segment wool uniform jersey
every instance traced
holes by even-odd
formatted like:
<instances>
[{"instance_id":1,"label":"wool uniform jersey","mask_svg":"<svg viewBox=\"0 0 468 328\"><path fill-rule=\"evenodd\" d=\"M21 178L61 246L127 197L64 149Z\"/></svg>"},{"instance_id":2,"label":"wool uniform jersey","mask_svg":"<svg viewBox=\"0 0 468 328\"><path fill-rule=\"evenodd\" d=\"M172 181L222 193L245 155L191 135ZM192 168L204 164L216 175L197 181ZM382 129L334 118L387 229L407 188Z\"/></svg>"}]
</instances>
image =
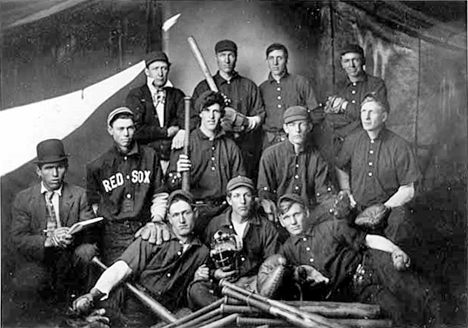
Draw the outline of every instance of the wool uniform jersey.
<instances>
[{"instance_id":1,"label":"wool uniform jersey","mask_svg":"<svg viewBox=\"0 0 468 328\"><path fill-rule=\"evenodd\" d=\"M98 215L110 221L121 221L126 220L147 222L150 218L150 210L153 194L165 191L162 181L162 173L158 154L151 148L136 144L136 147L129 153L125 155L119 152L115 145L104 154L92 162L87 167L87 187L88 199L91 204L99 204L99 210Z\"/></svg>"}]
</instances>

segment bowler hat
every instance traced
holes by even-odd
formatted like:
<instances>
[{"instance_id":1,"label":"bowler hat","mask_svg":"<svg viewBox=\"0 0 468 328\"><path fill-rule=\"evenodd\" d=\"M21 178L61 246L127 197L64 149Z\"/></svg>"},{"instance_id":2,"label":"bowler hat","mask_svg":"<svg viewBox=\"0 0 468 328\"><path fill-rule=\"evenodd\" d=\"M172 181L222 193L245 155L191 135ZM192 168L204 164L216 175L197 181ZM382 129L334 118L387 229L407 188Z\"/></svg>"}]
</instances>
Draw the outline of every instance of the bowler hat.
<instances>
[{"instance_id":1,"label":"bowler hat","mask_svg":"<svg viewBox=\"0 0 468 328\"><path fill-rule=\"evenodd\" d=\"M228 182L227 187L227 192L230 192L240 187L245 187L250 188L253 192L254 188L254 185L252 180L251 179L244 176L238 176L234 178L233 178Z\"/></svg>"},{"instance_id":2,"label":"bowler hat","mask_svg":"<svg viewBox=\"0 0 468 328\"><path fill-rule=\"evenodd\" d=\"M43 164L60 162L68 159L69 155L65 153L64 145L61 140L57 139L49 139L41 142L37 145L37 160L34 162L37 164Z\"/></svg>"},{"instance_id":3,"label":"bowler hat","mask_svg":"<svg viewBox=\"0 0 468 328\"><path fill-rule=\"evenodd\" d=\"M310 116L308 111L305 107L301 106L293 106L289 108L284 112L283 116L284 124L286 124L299 120L310 120Z\"/></svg>"},{"instance_id":4,"label":"bowler hat","mask_svg":"<svg viewBox=\"0 0 468 328\"><path fill-rule=\"evenodd\" d=\"M164 52L160 51L155 51L157 52L152 52L146 55L145 62L146 67L147 67L152 63L157 61L161 61L166 63L170 66L171 62L170 64L168 57Z\"/></svg>"},{"instance_id":5,"label":"bowler hat","mask_svg":"<svg viewBox=\"0 0 468 328\"><path fill-rule=\"evenodd\" d=\"M237 53L237 44L230 40L222 40L218 42L217 42L215 46L215 53L217 53L225 51L232 51L236 53Z\"/></svg>"}]
</instances>

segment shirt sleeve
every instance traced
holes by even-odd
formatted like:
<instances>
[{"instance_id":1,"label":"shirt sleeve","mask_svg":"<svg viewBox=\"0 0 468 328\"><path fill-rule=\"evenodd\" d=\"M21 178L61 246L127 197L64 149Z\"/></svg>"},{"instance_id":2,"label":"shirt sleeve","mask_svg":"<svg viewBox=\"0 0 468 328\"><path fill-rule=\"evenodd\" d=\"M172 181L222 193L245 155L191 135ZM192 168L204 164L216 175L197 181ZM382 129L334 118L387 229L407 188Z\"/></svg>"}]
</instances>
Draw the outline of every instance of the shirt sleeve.
<instances>
[{"instance_id":1,"label":"shirt sleeve","mask_svg":"<svg viewBox=\"0 0 468 328\"><path fill-rule=\"evenodd\" d=\"M329 177L329 170L327 162L322 157L318 151L317 154L317 162L315 175L314 179L315 183L315 189L317 202L320 203L332 197L335 191L333 186L330 182Z\"/></svg>"},{"instance_id":2,"label":"shirt sleeve","mask_svg":"<svg viewBox=\"0 0 468 328\"><path fill-rule=\"evenodd\" d=\"M245 177L246 173L245 166L244 164L243 157L240 150L236 144L231 140L228 141L230 141L231 155L231 164L230 162L231 170L231 177L235 177L240 175Z\"/></svg>"},{"instance_id":3,"label":"shirt sleeve","mask_svg":"<svg viewBox=\"0 0 468 328\"><path fill-rule=\"evenodd\" d=\"M335 162L338 168L345 170L347 169L351 162L352 155L354 151L355 139L353 135L349 135L351 136L346 137L343 144L341 149L339 152Z\"/></svg>"},{"instance_id":4,"label":"shirt sleeve","mask_svg":"<svg viewBox=\"0 0 468 328\"><path fill-rule=\"evenodd\" d=\"M267 199L275 201L275 195L273 191L274 189L275 191L277 187L275 183L275 178L274 157L270 155L270 153L267 149L263 154L260 161L259 168L258 180L257 184L258 196L262 199Z\"/></svg>"},{"instance_id":5,"label":"shirt sleeve","mask_svg":"<svg viewBox=\"0 0 468 328\"><path fill-rule=\"evenodd\" d=\"M304 79L302 84L301 82L301 88L302 92L301 92L304 96L305 101L307 105L308 110L311 111L318 107L318 102L314 91L309 80L305 78Z\"/></svg>"},{"instance_id":6,"label":"shirt sleeve","mask_svg":"<svg viewBox=\"0 0 468 328\"><path fill-rule=\"evenodd\" d=\"M145 241L141 238L138 238L128 246L126 250L122 254L115 262L121 260L125 262L132 270L132 275L139 276L149 262L151 258L158 249L155 245L151 244L147 241Z\"/></svg>"},{"instance_id":7,"label":"shirt sleeve","mask_svg":"<svg viewBox=\"0 0 468 328\"><path fill-rule=\"evenodd\" d=\"M275 227L268 221L265 226L264 233L265 231L264 250L264 259L268 258L268 257L277 253L279 247L278 238L278 233Z\"/></svg>"},{"instance_id":8,"label":"shirt sleeve","mask_svg":"<svg viewBox=\"0 0 468 328\"><path fill-rule=\"evenodd\" d=\"M405 142L402 147L398 147L397 151L396 166L396 170L398 181L400 185L406 185L418 181L421 177L421 173L419 169L415 155L410 146Z\"/></svg>"},{"instance_id":9,"label":"shirt sleeve","mask_svg":"<svg viewBox=\"0 0 468 328\"><path fill-rule=\"evenodd\" d=\"M344 220L334 220L334 236L340 243L349 247L355 251L358 251L365 247L365 240L366 234L364 231L358 230L348 225L348 223Z\"/></svg>"},{"instance_id":10,"label":"shirt sleeve","mask_svg":"<svg viewBox=\"0 0 468 328\"><path fill-rule=\"evenodd\" d=\"M250 89L251 105L249 108L248 112L248 116L260 116L262 122L264 121L265 115L265 111L263 99L259 88L252 82L251 88Z\"/></svg>"},{"instance_id":11,"label":"shirt sleeve","mask_svg":"<svg viewBox=\"0 0 468 328\"><path fill-rule=\"evenodd\" d=\"M93 165L87 165L86 172L87 170L87 183L86 187L87 199L90 204L99 204L101 199L100 192L100 184L99 180L97 176L97 171L95 170Z\"/></svg>"}]
</instances>

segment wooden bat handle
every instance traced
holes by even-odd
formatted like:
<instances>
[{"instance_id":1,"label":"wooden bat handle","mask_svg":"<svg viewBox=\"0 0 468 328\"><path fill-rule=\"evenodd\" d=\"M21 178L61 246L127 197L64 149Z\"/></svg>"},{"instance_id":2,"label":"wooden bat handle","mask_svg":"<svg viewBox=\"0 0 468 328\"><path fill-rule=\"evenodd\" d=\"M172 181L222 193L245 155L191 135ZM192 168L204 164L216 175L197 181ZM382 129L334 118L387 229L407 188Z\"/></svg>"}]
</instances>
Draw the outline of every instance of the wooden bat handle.
<instances>
[{"instance_id":1,"label":"wooden bat handle","mask_svg":"<svg viewBox=\"0 0 468 328\"><path fill-rule=\"evenodd\" d=\"M189 157L190 127L190 119L191 101L191 97L187 96L184 97L185 113L185 117L184 127L185 131L184 146L184 154ZM190 191L190 171L186 171L182 173L182 189L186 191Z\"/></svg>"},{"instance_id":2,"label":"wooden bat handle","mask_svg":"<svg viewBox=\"0 0 468 328\"><path fill-rule=\"evenodd\" d=\"M215 83L210 71L202 54L200 50L196 41L193 36L189 36L187 40L189 44L191 50L196 59L203 74L204 75L209 87L212 91L219 92L219 90Z\"/></svg>"},{"instance_id":3,"label":"wooden bat handle","mask_svg":"<svg viewBox=\"0 0 468 328\"><path fill-rule=\"evenodd\" d=\"M154 313L166 322L171 323L176 321L177 319L172 313L161 304L155 300L150 296L140 289L127 282L126 281L125 285L127 289L133 293L136 298L137 298ZM100 261L97 257L92 257L94 258L90 261L105 270L108 268L105 264Z\"/></svg>"}]
</instances>

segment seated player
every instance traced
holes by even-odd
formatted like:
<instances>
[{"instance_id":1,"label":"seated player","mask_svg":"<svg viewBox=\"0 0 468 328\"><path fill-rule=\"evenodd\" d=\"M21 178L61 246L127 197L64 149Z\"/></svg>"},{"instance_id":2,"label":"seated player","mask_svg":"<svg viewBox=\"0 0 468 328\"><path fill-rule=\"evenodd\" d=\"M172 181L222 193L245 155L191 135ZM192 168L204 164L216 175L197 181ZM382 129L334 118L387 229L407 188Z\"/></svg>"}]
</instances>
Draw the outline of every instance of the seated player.
<instances>
[{"instance_id":1,"label":"seated player","mask_svg":"<svg viewBox=\"0 0 468 328\"><path fill-rule=\"evenodd\" d=\"M348 225L348 220L328 219L317 221L307 219L310 213L303 199L293 194L286 194L280 198L278 203L280 223L289 231L290 237L283 245L280 252L291 265L297 266L296 277L301 270L307 277L300 277L305 286L304 296L317 298L317 295L306 291L308 286L320 283L327 285L326 292L320 295L321 299L339 301L354 301L379 304L384 312L398 324L418 324L431 322L440 323L438 302L428 286L409 269L411 261L404 251L385 237L367 234Z\"/></svg>"},{"instance_id":2,"label":"seated player","mask_svg":"<svg viewBox=\"0 0 468 328\"><path fill-rule=\"evenodd\" d=\"M160 245L153 244L140 238L136 239L112 265L104 271L90 292L78 298L74 303L74 310L80 313L88 312L93 304L105 307L120 306L128 324L138 327L153 324L155 319L144 306L126 295L123 300L112 300L112 296L117 294L112 290L122 282L126 280L132 280L138 282L154 298L170 310L176 309L186 305L186 290L190 282L201 277L195 275L195 270L207 261L209 251L193 233L196 214L192 207L193 199L191 194L181 190L176 190L168 197L168 221L171 231L171 239ZM108 297L110 297L110 301L102 301Z\"/></svg>"},{"instance_id":3,"label":"seated player","mask_svg":"<svg viewBox=\"0 0 468 328\"><path fill-rule=\"evenodd\" d=\"M186 172L190 172L190 189L193 194L199 210L199 215L197 219L196 232L202 232L211 218L219 214L227 207L225 193L227 184L230 179L239 175L245 175L245 171L241 153L234 141L227 137L220 125L220 121L224 114L224 100L221 94L211 91L207 91L198 98L195 106L201 119L200 126L190 134L189 156L184 155L181 151L174 151L171 155L168 178L169 184L176 188L180 187L182 174Z\"/></svg>"},{"instance_id":4,"label":"seated player","mask_svg":"<svg viewBox=\"0 0 468 328\"><path fill-rule=\"evenodd\" d=\"M256 290L257 283L256 278L259 267L265 259L276 252L278 247L278 234L274 225L256 211L254 205L254 185L251 179L241 176L229 180L227 187L227 200L230 206L227 210L220 215L212 219L204 233L204 239L206 244L211 246L210 254L213 261L208 265L199 269L206 279L192 283L188 293L194 307L202 307L215 301L220 296L217 292L217 284L222 278L234 282L238 285L251 290Z\"/></svg>"}]
</instances>

